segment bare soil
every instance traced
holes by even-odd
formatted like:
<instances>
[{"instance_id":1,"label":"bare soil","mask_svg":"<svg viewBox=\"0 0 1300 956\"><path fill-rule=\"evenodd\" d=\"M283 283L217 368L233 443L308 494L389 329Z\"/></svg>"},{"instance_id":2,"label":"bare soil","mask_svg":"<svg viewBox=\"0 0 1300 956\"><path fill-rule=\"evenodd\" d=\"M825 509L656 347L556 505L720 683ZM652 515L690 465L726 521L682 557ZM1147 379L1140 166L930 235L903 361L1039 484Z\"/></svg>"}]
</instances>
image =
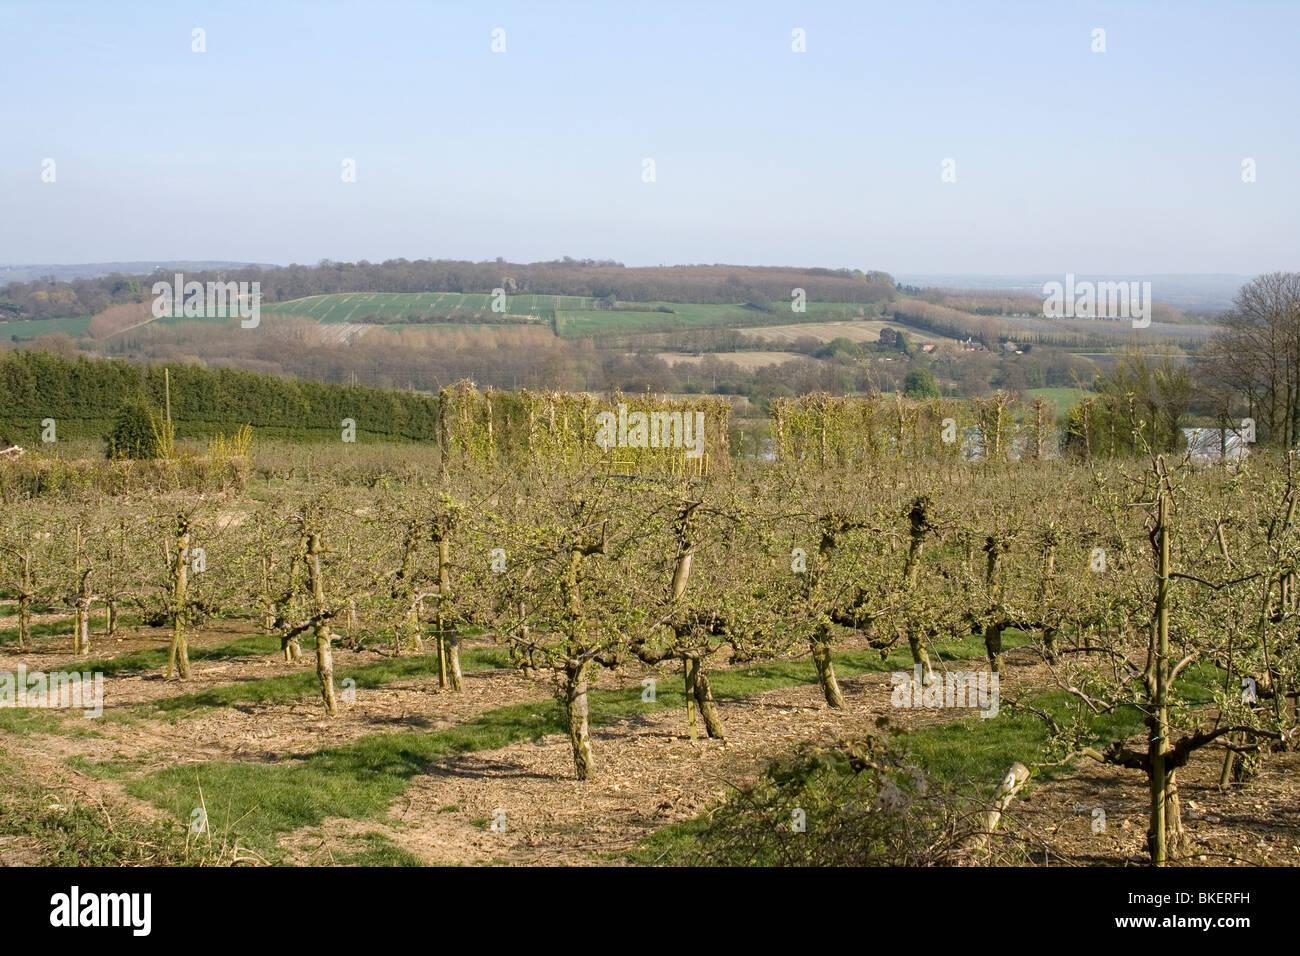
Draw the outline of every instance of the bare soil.
<instances>
[{"instance_id":1,"label":"bare soil","mask_svg":"<svg viewBox=\"0 0 1300 956\"><path fill-rule=\"evenodd\" d=\"M888 673L840 679L848 706L839 711L827 708L816 685L799 685L719 704L727 739L689 741L683 712L653 712L593 729L596 779L577 782L567 739L563 734L439 760L414 779L382 820L332 819L281 838L292 863L327 864L368 835L379 833L421 861L436 864L598 864L614 862L658 828L697 816L722 799L729 786L756 777L766 762L804 740L825 741L876 730L883 719L895 727L918 727L972 714L968 711L917 711L892 708ZM155 671L105 679L105 720L87 721L76 713L62 714L64 727L79 721L90 734L0 734L0 749L56 799L73 798L156 819L163 811L128 796L120 780L96 778L68 764L69 759L126 761L132 773L207 761L273 761L291 759L377 733L444 729L501 706L551 699L552 686L506 670L467 671L462 694L440 689L434 676L363 690L330 721L315 696L289 702L251 703L167 715L146 706L162 699L238 682L311 670L313 655L306 646L300 664L286 664L277 656L195 663L191 681L166 681ZM1134 865L1144 862L1146 789L1143 775L1083 760L1058 779L1034 782L1008 813L1005 838L1025 840L1044 863ZM1222 750L1203 750L1179 775L1192 864L1300 865L1300 755L1270 754L1263 773L1248 786L1217 789ZM76 668L64 638L40 638L34 650L0 649L0 670ZM1049 686L1048 670L1025 651L1011 652L1001 686L1004 697ZM132 628L113 639L96 637L92 657L166 646L169 636L163 629ZM39 846L21 837L0 839L0 864L19 865L39 859ZM195 632L192 647L222 644L251 633L247 626L221 623ZM645 670L603 673L599 687L638 686ZM380 652L338 650L336 668L380 659ZM1104 827L1094 830L1095 808L1105 811Z\"/></svg>"}]
</instances>

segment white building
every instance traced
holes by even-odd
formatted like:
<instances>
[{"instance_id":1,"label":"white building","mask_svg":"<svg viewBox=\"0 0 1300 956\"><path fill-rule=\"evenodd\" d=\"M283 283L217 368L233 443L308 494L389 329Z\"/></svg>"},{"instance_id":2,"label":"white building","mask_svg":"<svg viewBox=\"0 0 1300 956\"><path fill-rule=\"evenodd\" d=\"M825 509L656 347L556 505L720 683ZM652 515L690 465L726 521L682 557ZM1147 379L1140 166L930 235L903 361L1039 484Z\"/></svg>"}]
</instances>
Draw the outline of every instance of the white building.
<instances>
[{"instance_id":1,"label":"white building","mask_svg":"<svg viewBox=\"0 0 1300 956\"><path fill-rule=\"evenodd\" d=\"M1195 461L1200 462L1224 460L1235 461L1243 459L1249 455L1249 444L1239 432L1231 429L1205 428L1183 428L1182 432L1186 442L1188 454Z\"/></svg>"}]
</instances>

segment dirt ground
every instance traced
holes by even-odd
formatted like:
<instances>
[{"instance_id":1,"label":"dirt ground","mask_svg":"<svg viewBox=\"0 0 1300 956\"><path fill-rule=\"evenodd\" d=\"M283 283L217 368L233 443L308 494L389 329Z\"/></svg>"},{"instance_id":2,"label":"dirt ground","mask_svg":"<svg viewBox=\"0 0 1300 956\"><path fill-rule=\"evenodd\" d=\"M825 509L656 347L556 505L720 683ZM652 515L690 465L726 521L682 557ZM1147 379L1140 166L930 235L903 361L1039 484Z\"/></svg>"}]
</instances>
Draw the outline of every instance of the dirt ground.
<instances>
[{"instance_id":1,"label":"dirt ground","mask_svg":"<svg viewBox=\"0 0 1300 956\"><path fill-rule=\"evenodd\" d=\"M562 734L438 760L415 777L382 820L333 819L281 837L291 863L327 864L367 835L379 834L418 859L435 864L593 864L611 862L660 827L698 816L721 799L730 785L755 778L767 761L806 739L825 742L874 730L883 717L896 727L916 727L972 714L968 711L912 711L892 708L888 673L841 678L847 707L828 709L815 685L790 686L719 705L727 739L689 741L684 714L675 710L649 713L592 729L597 777L585 783L575 780L568 740ZM292 702L243 703L168 716L142 705L235 682L310 670L310 648L299 665L285 664L278 656L195 662L193 680L166 681L155 671L105 679L105 720L87 721L94 735L0 734L0 748L51 791L156 819L163 811L127 795L121 781L100 779L67 764L70 759L128 761L132 774L201 761L289 761L372 734L424 729L434 733L500 706L551 699L551 685L504 670L468 671L460 695L438 688L436 676L405 680L362 691L330 721L315 696ZM1027 841L1036 859L1046 863L1123 865L1143 862L1146 788L1142 774L1083 761L1059 779L1032 783L1006 817L1007 838ZM1218 790L1221 750L1206 750L1181 772L1181 792L1193 863L1300 865L1300 761L1294 753L1270 756L1263 774L1246 787ZM74 668L77 663L58 639L41 639L39 649L21 654L0 647L0 670ZM1004 697L1047 685L1046 669L1026 651L1012 651L1002 683ZM95 644L95 658L166 645L167 633L143 627ZM0 865L32 862L34 850L27 838L0 840ZM247 627L222 625L197 634L193 646L221 644L251 633ZM601 676L601 687L639 686L642 673L633 670ZM338 650L335 667L380 660L379 652ZM85 718L66 713L65 725Z\"/></svg>"}]
</instances>

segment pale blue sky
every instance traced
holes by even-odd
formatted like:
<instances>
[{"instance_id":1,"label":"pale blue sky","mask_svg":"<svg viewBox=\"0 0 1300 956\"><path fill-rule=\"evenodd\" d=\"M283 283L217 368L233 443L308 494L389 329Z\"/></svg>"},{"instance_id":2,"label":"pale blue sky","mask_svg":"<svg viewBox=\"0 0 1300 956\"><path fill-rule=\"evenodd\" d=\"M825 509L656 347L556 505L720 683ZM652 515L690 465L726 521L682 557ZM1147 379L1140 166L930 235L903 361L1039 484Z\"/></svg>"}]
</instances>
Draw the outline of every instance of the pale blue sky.
<instances>
[{"instance_id":1,"label":"pale blue sky","mask_svg":"<svg viewBox=\"0 0 1300 956\"><path fill-rule=\"evenodd\" d=\"M0 2L0 263L208 258L310 264L320 259L609 257L634 265L695 262L845 266L899 272L1251 272L1300 266L1300 124L1298 120L1300 2L770 2L280 3ZM955 158L957 182L941 183L941 160ZM807 53L791 52L791 30L806 30ZM356 159L357 182L340 181L343 158ZM190 52L194 27L205 29L207 53ZM1258 182L1240 181L1245 157L1256 159ZM1107 53L1090 52L1095 27L1105 28ZM489 50L495 27L506 30L506 53ZM641 182L645 157L655 160L657 182ZM56 160L56 182L40 181L46 157Z\"/></svg>"}]
</instances>

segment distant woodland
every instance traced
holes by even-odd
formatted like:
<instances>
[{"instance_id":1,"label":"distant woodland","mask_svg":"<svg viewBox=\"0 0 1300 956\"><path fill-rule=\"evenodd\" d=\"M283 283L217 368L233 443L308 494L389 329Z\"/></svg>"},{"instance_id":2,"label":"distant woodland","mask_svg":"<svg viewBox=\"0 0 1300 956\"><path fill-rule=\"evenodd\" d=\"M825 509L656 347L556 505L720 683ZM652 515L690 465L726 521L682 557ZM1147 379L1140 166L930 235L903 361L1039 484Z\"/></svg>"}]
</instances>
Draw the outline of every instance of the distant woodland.
<instances>
[{"instance_id":1,"label":"distant woodland","mask_svg":"<svg viewBox=\"0 0 1300 956\"><path fill-rule=\"evenodd\" d=\"M259 281L264 303L335 292L482 292L501 287L509 294L549 294L598 298L611 297L628 302L675 301L714 304L789 300L792 288L803 288L812 300L871 304L893 296L893 282L886 273L844 270L712 265L629 268L612 261L567 259L529 264L440 260L391 260L381 263L340 263L324 261L314 266L293 265L274 269L249 268L185 273L186 281ZM115 304L149 300L153 281L172 281L171 270L159 270L155 275L117 275L61 282L49 277L28 282L16 282L0 288L0 320L32 319L96 314Z\"/></svg>"}]
</instances>

